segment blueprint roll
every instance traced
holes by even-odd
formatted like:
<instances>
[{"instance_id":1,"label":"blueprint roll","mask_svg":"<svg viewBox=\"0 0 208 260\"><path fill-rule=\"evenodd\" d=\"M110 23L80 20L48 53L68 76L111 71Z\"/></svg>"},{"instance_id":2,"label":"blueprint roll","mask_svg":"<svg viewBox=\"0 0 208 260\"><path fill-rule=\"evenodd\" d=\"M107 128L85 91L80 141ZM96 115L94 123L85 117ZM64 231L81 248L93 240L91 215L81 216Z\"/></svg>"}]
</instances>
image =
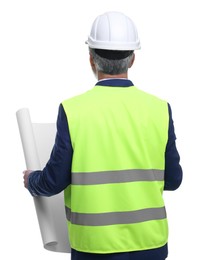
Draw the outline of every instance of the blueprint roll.
<instances>
[{"instance_id":1,"label":"blueprint roll","mask_svg":"<svg viewBox=\"0 0 208 260\"><path fill-rule=\"evenodd\" d=\"M39 196L37 197L33 197L35 206L44 248L51 251L69 253L70 251L65 213L64 204L63 192L59 194L51 197L45 197ZM24 108L17 111L16 115L20 134L27 170L41 170L44 166L46 162L46 158L49 158L52 147L55 137L55 124L35 124L31 122L30 114L28 108Z\"/></svg>"}]
</instances>

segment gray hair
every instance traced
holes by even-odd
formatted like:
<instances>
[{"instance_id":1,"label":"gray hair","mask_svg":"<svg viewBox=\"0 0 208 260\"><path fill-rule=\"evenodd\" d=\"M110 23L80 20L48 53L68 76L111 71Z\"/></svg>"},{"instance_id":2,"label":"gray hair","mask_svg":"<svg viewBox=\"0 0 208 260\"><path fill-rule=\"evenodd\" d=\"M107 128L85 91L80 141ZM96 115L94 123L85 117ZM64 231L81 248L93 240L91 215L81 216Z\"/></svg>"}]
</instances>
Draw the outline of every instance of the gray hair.
<instances>
[{"instance_id":1,"label":"gray hair","mask_svg":"<svg viewBox=\"0 0 208 260\"><path fill-rule=\"evenodd\" d=\"M106 74L112 75L123 74L121 73L126 73L132 60L133 56L133 52L127 57L123 59L119 59L112 60L104 58L100 56L96 53L94 49L89 48L90 52L92 56L97 70Z\"/></svg>"}]
</instances>

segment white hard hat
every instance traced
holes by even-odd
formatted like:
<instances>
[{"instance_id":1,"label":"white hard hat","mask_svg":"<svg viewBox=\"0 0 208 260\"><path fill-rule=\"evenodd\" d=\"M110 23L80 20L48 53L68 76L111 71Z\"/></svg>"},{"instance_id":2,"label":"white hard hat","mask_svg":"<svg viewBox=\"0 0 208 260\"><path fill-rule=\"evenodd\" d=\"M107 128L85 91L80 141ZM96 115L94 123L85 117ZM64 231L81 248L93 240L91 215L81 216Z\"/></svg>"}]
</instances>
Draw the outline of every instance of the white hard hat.
<instances>
[{"instance_id":1,"label":"white hard hat","mask_svg":"<svg viewBox=\"0 0 208 260\"><path fill-rule=\"evenodd\" d=\"M91 32L86 42L90 48L96 49L115 50L133 50L140 49L140 41L138 37L137 29L135 25L131 19L122 13L118 12L107 12L102 15L98 16L95 20L92 25Z\"/></svg>"}]
</instances>

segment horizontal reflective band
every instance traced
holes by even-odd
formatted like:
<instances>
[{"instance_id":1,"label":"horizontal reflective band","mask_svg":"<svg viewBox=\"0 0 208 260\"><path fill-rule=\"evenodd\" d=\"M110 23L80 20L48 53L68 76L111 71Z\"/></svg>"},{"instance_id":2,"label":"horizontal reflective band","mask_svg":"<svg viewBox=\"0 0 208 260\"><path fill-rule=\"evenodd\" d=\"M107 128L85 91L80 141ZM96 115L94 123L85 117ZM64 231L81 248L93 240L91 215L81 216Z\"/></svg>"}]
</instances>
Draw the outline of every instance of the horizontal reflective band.
<instances>
[{"instance_id":1,"label":"horizontal reflective band","mask_svg":"<svg viewBox=\"0 0 208 260\"><path fill-rule=\"evenodd\" d=\"M72 184L75 185L89 185L98 184L119 183L127 182L144 181L163 181L164 179L164 172L163 170L147 169L143 169L141 170L126 170L112 171L90 172L82 172L84 173L77 172L73 172L72 175Z\"/></svg>"},{"instance_id":2,"label":"horizontal reflective band","mask_svg":"<svg viewBox=\"0 0 208 260\"><path fill-rule=\"evenodd\" d=\"M88 226L103 226L107 225L124 224L138 223L152 220L156 220L165 219L166 217L166 212L165 207L157 208L151 208L134 211L122 212L114 212L97 214L93 214L79 213L71 212L71 209L65 207L67 220L71 222L72 224Z\"/></svg>"}]
</instances>

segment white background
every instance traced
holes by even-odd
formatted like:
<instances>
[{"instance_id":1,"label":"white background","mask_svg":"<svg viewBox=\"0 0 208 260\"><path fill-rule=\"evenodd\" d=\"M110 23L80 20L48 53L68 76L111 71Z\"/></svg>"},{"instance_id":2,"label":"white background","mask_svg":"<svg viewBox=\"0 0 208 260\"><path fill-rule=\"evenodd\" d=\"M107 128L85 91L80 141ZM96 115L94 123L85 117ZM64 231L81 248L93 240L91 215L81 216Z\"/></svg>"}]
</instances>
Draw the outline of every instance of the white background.
<instances>
[{"instance_id":1,"label":"white background","mask_svg":"<svg viewBox=\"0 0 208 260\"><path fill-rule=\"evenodd\" d=\"M169 260L200 259L208 259L207 247L208 215L205 211L207 207L207 191L208 173L207 160L208 150L207 129L207 119L208 105L207 100L208 72L208 19L206 1L161 0L125 1L110 0L100 1L90 0L86 1L20 0L1 0L0 5L0 115L1 122L0 133L1 167L0 204L1 208L0 221L0 258L5 259L57 259L61 260L70 259L69 255L49 252L43 249L38 225L32 199L27 191L23 188L22 177L22 171L26 168L15 114L17 110L23 107L29 107L33 120L41 122L55 122L59 104L62 100L90 89L96 82L89 65L88 58L88 48L84 43L90 30L91 24L96 16L106 11L115 10L124 12L134 20L138 28L142 49L136 52L136 62L129 72L129 77L139 88L165 99L171 104L177 137L177 146L179 150L184 173L183 185L176 192L165 192L164 196L170 224L169 255Z\"/></svg>"}]
</instances>

